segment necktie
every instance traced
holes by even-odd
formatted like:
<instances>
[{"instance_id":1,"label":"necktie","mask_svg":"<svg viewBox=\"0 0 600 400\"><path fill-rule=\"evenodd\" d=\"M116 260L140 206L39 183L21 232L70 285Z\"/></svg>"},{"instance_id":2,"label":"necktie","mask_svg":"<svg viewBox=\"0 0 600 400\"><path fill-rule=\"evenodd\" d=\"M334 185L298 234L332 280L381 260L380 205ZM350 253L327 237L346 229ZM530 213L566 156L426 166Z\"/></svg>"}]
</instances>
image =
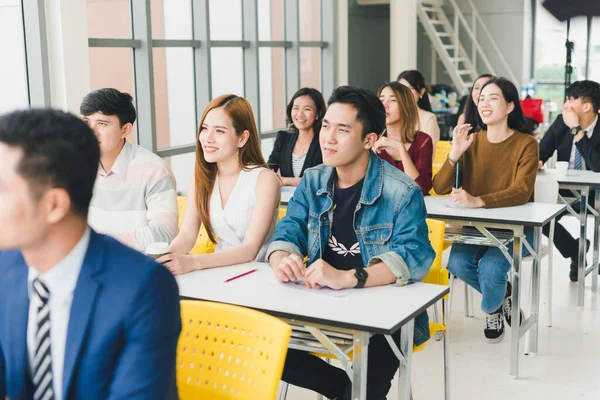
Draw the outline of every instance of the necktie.
<instances>
[{"instance_id":1,"label":"necktie","mask_svg":"<svg viewBox=\"0 0 600 400\"><path fill-rule=\"evenodd\" d=\"M50 329L50 312L48 302L50 294L47 288L42 281L37 278L33 281L34 292L39 304L36 317L37 326L35 340L35 349L33 367L34 400L53 400L54 396L52 366Z\"/></svg>"},{"instance_id":2,"label":"necktie","mask_svg":"<svg viewBox=\"0 0 600 400\"><path fill-rule=\"evenodd\" d=\"M576 146L575 150L574 163L574 169L577 170L581 170L582 168L582 157L580 152L578 148ZM584 131L584 135L586 135L588 131Z\"/></svg>"}]
</instances>

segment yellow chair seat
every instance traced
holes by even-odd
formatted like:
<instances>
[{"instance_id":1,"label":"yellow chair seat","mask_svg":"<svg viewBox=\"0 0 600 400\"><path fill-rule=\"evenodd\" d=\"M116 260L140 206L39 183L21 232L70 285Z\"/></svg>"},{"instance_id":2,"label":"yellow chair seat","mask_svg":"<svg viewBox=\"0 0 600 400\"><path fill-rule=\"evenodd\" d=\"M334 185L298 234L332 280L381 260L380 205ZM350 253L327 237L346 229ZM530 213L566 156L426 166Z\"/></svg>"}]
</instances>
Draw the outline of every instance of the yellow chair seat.
<instances>
[{"instance_id":1,"label":"yellow chair seat","mask_svg":"<svg viewBox=\"0 0 600 400\"><path fill-rule=\"evenodd\" d=\"M182 331L178 342L176 370L179 400L209 399L214 400L253 400L258 399L273 400L277 397L278 386L282 375L291 329L288 324L275 317L253 310L237 306L211 302L182 300L181 305Z\"/></svg>"}]
</instances>

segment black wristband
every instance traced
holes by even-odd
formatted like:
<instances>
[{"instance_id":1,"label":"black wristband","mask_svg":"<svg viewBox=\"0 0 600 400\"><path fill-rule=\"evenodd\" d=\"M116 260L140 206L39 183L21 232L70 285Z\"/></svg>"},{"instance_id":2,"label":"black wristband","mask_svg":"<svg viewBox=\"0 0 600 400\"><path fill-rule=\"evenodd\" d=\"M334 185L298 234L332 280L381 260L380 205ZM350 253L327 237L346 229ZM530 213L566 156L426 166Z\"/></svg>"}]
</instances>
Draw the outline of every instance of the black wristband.
<instances>
[{"instance_id":1,"label":"black wristband","mask_svg":"<svg viewBox=\"0 0 600 400\"><path fill-rule=\"evenodd\" d=\"M354 274L357 279L357 283L355 287L356 288L363 288L365 284L368 277L368 273L365 268L357 268Z\"/></svg>"}]
</instances>

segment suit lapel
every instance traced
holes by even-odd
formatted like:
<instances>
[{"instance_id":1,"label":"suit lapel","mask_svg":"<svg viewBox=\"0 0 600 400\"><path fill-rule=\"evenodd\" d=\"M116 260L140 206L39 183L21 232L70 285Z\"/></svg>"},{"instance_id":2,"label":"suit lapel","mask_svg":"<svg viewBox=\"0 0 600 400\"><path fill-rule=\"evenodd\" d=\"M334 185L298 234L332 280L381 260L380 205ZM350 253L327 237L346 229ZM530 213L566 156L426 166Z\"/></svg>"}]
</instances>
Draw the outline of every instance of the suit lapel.
<instances>
[{"instance_id":1,"label":"suit lapel","mask_svg":"<svg viewBox=\"0 0 600 400\"><path fill-rule=\"evenodd\" d=\"M27 288L28 268L20 254L19 254L17 263L14 267L12 277L15 290L8 303L8 321L10 325L9 331L10 333L9 342L5 348L7 352L6 356L7 362L7 380L9 395L14 395L16 399L26 398L26 379L28 367L27 354L27 330L29 310L29 300Z\"/></svg>"},{"instance_id":2,"label":"suit lapel","mask_svg":"<svg viewBox=\"0 0 600 400\"><path fill-rule=\"evenodd\" d=\"M69 392L72 382L74 371L78 363L81 351L87 335L90 322L94 313L94 309L98 293L101 286L99 282L95 276L102 266L104 257L104 247L99 235L92 230L90 241L74 293L67 333L67 338L65 351L63 385L63 398L70 399Z\"/></svg>"}]
</instances>

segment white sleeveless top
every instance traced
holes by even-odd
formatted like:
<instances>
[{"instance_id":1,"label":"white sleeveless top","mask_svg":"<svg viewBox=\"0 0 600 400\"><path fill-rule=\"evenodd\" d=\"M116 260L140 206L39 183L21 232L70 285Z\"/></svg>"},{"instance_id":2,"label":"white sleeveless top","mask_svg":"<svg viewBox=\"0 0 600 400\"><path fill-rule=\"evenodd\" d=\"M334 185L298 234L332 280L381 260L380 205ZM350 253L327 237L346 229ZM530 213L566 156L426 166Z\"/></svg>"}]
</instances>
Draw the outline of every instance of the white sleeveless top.
<instances>
[{"instance_id":1,"label":"white sleeveless top","mask_svg":"<svg viewBox=\"0 0 600 400\"><path fill-rule=\"evenodd\" d=\"M210 217L212 226L214 233L218 238L218 242L215 248L215 252L241 245L248 230L253 212L256 205L255 189L259 174L267 168L259 167L247 171L243 170L240 172L235 185L224 208L223 209L218 183L218 174L215 181L215 186L212 192L210 202ZM260 262L264 263L269 240L274 232L277 219L277 213L275 213L273 219L269 232L263 244L254 261Z\"/></svg>"}]
</instances>

